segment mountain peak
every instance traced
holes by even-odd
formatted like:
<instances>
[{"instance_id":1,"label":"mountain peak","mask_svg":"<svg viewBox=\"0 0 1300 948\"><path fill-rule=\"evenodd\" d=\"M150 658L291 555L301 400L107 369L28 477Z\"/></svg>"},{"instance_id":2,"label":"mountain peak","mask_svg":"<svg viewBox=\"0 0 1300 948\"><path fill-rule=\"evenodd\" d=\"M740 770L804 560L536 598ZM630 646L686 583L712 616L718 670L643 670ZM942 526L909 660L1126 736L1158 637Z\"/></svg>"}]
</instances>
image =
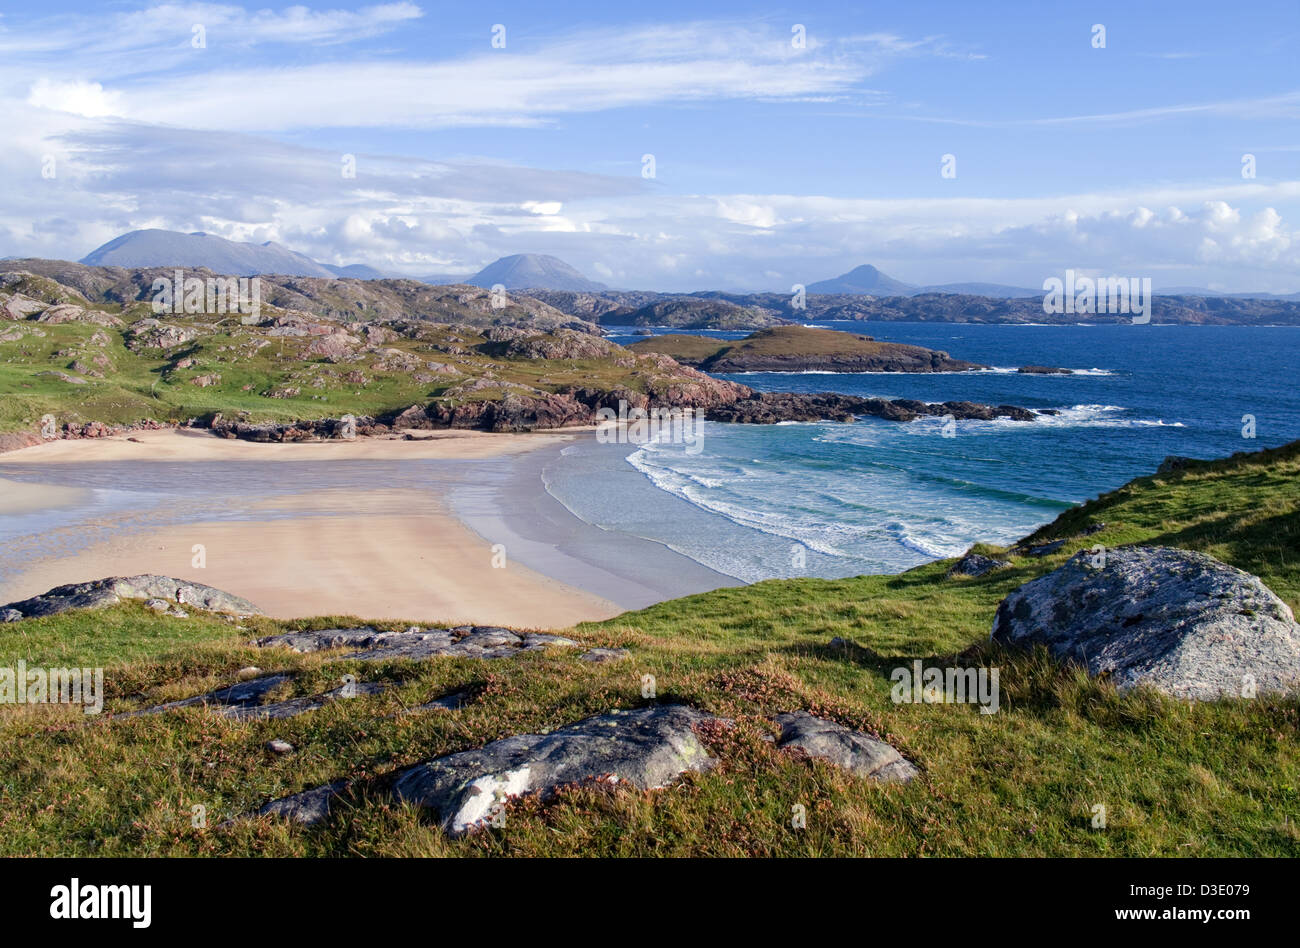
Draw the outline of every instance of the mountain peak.
<instances>
[{"instance_id":1,"label":"mountain peak","mask_svg":"<svg viewBox=\"0 0 1300 948\"><path fill-rule=\"evenodd\" d=\"M606 289L605 285L589 280L579 271L560 259L550 255L525 253L502 257L485 267L466 281L471 285L489 288L500 283L508 289L543 289L597 292Z\"/></svg>"},{"instance_id":2,"label":"mountain peak","mask_svg":"<svg viewBox=\"0 0 1300 948\"><path fill-rule=\"evenodd\" d=\"M820 281L807 286L807 292L819 294L862 294L878 296L907 296L915 292L916 287L891 278L872 265L864 264L833 279Z\"/></svg>"},{"instance_id":3,"label":"mountain peak","mask_svg":"<svg viewBox=\"0 0 1300 948\"><path fill-rule=\"evenodd\" d=\"M102 245L79 261L90 266L206 268L223 275L242 276L269 274L331 278L336 275L336 269L270 241L260 244L234 241L202 232L185 233L160 229L145 229L128 232Z\"/></svg>"}]
</instances>

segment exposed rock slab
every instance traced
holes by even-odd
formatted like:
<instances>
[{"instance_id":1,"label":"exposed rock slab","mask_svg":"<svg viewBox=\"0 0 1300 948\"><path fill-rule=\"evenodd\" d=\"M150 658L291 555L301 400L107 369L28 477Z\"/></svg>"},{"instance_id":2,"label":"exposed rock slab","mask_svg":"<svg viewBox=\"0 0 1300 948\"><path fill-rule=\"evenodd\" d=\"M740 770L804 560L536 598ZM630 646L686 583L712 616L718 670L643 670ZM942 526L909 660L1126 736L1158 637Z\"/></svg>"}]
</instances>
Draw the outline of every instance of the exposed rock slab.
<instances>
[{"instance_id":1,"label":"exposed rock slab","mask_svg":"<svg viewBox=\"0 0 1300 948\"><path fill-rule=\"evenodd\" d=\"M283 719L319 709L334 701L380 694L392 687L391 683L375 682L348 682L328 692L263 703L267 695L292 679L292 674L279 673L243 681L211 692L126 713L123 717L146 715L195 706L203 706L215 714L240 720L259 719Z\"/></svg>"},{"instance_id":2,"label":"exposed rock slab","mask_svg":"<svg viewBox=\"0 0 1300 948\"><path fill-rule=\"evenodd\" d=\"M684 705L663 705L627 711L615 711L586 719L547 734L518 735L491 743L482 748L444 756L403 770L392 784L395 798L436 811L446 832L457 836L491 819L497 806L505 800L527 794L551 795L562 786L600 777L627 783L644 790L662 787L684 772L704 770L715 762L692 728L698 724L719 719Z\"/></svg>"},{"instance_id":3,"label":"exposed rock slab","mask_svg":"<svg viewBox=\"0 0 1300 948\"><path fill-rule=\"evenodd\" d=\"M127 600L163 600L170 604L184 605L212 612L242 616L262 614L260 610L249 601L210 586L165 576L146 574L128 577L116 577L57 587L33 598L0 606L0 620L5 621L54 615L72 609L101 608Z\"/></svg>"},{"instance_id":4,"label":"exposed rock slab","mask_svg":"<svg viewBox=\"0 0 1300 948\"><path fill-rule=\"evenodd\" d=\"M1008 645L1031 646L1040 642L1058 659L1079 662L1095 675L1107 674L1121 691L1143 683L1176 697L1200 700L1294 690L1300 682L1300 630L1289 607L1254 576L1200 553L1160 547L1134 547L1106 550L1104 565L1093 567L1096 559L1083 550L1054 572L1023 585L1003 600L996 614L991 639Z\"/></svg>"},{"instance_id":5,"label":"exposed rock slab","mask_svg":"<svg viewBox=\"0 0 1300 948\"><path fill-rule=\"evenodd\" d=\"M449 629L412 627L404 632L383 632L370 627L287 633L259 639L255 644L260 647L285 647L302 654L331 649L347 649L341 657L370 661L401 659L421 660L437 656L447 656L491 659L511 656L523 651L533 651L553 647L572 647L579 643L564 637L546 634L520 633L496 626L464 626Z\"/></svg>"},{"instance_id":6,"label":"exposed rock slab","mask_svg":"<svg viewBox=\"0 0 1300 948\"><path fill-rule=\"evenodd\" d=\"M880 782L908 782L919 773L918 769L889 744L865 733L852 730L835 722L801 711L778 715L775 720L782 730L776 745L781 748L799 750L812 757L823 759L862 778Z\"/></svg>"}]
</instances>

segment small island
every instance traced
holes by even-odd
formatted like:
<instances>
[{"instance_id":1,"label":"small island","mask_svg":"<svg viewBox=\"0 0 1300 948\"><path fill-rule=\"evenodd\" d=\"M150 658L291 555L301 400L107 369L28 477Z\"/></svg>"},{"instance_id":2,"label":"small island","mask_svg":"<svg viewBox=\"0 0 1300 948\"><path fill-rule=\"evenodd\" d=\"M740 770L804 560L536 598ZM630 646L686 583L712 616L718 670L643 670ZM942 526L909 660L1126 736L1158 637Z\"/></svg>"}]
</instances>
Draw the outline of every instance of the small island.
<instances>
[{"instance_id":1,"label":"small island","mask_svg":"<svg viewBox=\"0 0 1300 948\"><path fill-rule=\"evenodd\" d=\"M670 334L640 341L629 346L633 351L665 354L682 364L713 373L825 371L850 373L863 372L959 372L986 369L984 365L953 358L945 352L907 344L880 342L871 337L832 330L787 325L760 330L741 340L727 341L698 336Z\"/></svg>"}]
</instances>

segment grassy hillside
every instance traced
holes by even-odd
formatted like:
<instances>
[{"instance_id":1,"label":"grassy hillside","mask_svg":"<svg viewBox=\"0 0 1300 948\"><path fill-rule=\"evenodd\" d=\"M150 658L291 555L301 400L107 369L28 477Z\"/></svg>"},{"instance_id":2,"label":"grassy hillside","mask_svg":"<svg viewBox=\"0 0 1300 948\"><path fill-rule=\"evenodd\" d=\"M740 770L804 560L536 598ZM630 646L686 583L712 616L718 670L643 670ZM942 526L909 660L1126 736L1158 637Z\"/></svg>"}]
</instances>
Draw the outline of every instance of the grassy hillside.
<instances>
[{"instance_id":1,"label":"grassy hillside","mask_svg":"<svg viewBox=\"0 0 1300 948\"><path fill-rule=\"evenodd\" d=\"M488 663L459 658L376 666L309 655L259 652L243 644L255 635L350 621L337 617L290 623L251 619L244 630L212 618L171 619L131 606L0 626L0 663L106 665L109 712L192 695L233 681L241 666L298 670L293 692L308 695L336 686L343 673L402 682L394 692L341 702L284 722L232 722L193 709L137 719L87 718L75 709L0 706L0 742L23 751L0 757L0 854L535 855L845 855L1300 856L1300 707L1294 697L1188 704L1141 691L1124 694L1037 654L1004 652L987 645L994 610L1003 595L1084 547L1146 542L1198 549L1256 573L1294 608L1300 607L1300 447L1299 443L1135 481L1064 515L1034 538L1070 537L1061 551L1043 559L1012 557L1013 567L978 578L946 578L948 563L934 563L896 576L773 581L680 599L572 631L584 642L630 648L625 662L592 666L565 652L536 653ZM721 766L656 793L582 787L546 807L526 801L510 807L503 827L448 841L429 817L369 796L366 782L397 767L516 733L552 729L613 707L639 707L642 674L656 676L660 700L683 700L734 718L736 727L712 744ZM924 770L907 786L871 786L824 765L787 757L763 740L773 713L804 708L884 735ZM1002 710L986 716L971 705L896 705L890 701L889 670L918 658L929 664L990 664L1001 669ZM310 831L270 821L215 825L276 797L346 776L360 781L353 804ZM394 713L468 684L476 698L458 712ZM289 740L297 753L273 758L262 747L272 737ZM209 828L191 828L191 806L207 807ZM790 827L792 805L807 806L807 829ZM1097 804L1107 807L1107 828L1090 825ZM1107 526L1086 538L1079 531L1100 522Z\"/></svg>"},{"instance_id":2,"label":"grassy hillside","mask_svg":"<svg viewBox=\"0 0 1300 948\"><path fill-rule=\"evenodd\" d=\"M568 319L530 298L492 310L487 291L466 287L424 288L457 293L455 304L421 311L419 316L358 318L337 319L263 302L259 318L232 314L154 315L149 303L129 296L111 303L111 288L88 283L101 302L88 302L82 292L45 276L0 272L0 432L37 429L44 414L53 414L59 427L94 422L124 426L147 420L173 424L216 412L255 423L321 419L347 414L375 416L433 402L450 405L504 398L506 394L537 397L578 387L651 393L677 385L708 384L708 380L661 357L633 354L590 333L556 327ZM120 271L120 279L144 280L154 271ZM118 272L110 268L79 268L99 278ZM343 291L362 281L332 281Z\"/></svg>"}]
</instances>

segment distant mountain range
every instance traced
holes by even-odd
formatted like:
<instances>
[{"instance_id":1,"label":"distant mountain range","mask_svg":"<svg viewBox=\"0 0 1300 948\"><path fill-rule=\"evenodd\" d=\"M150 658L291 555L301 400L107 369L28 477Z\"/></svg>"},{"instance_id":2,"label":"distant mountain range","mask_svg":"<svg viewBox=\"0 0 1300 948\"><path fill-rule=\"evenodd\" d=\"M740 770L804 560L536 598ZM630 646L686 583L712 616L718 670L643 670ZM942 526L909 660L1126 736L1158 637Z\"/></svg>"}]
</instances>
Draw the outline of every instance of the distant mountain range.
<instances>
[{"instance_id":1,"label":"distant mountain range","mask_svg":"<svg viewBox=\"0 0 1300 948\"><path fill-rule=\"evenodd\" d=\"M87 265L132 268L169 266L198 268L203 266L217 273L241 276L274 275L373 280L398 277L363 264L340 266L322 263L274 242L258 243L240 242L208 234L148 229L131 231L97 248L79 262ZM606 285L591 280L563 260L549 255L525 253L500 258L473 274L434 274L420 278L421 282L438 285L461 283L486 288L500 284L511 290L529 289L583 293L611 292ZM1009 299L1042 297L1043 289L981 282L914 285L892 278L871 265L862 265L834 278L807 284L806 293L817 295L889 297L915 297L926 293ZM1300 300L1300 294L1229 293L1189 287L1156 288L1156 294L1214 298Z\"/></svg>"},{"instance_id":2,"label":"distant mountain range","mask_svg":"<svg viewBox=\"0 0 1300 948\"><path fill-rule=\"evenodd\" d=\"M88 265L130 268L164 266L199 268L204 266L216 273L239 276L277 274L289 276L379 278L385 274L365 265L337 266L319 263L306 256L269 241L262 244L239 242L200 232L190 234L159 229L147 229L129 232L97 248L79 262Z\"/></svg>"},{"instance_id":3,"label":"distant mountain range","mask_svg":"<svg viewBox=\"0 0 1300 948\"><path fill-rule=\"evenodd\" d=\"M328 278L384 279L394 276L363 264L340 266L322 263L273 242L262 243L240 242L200 232L187 233L158 229L134 230L102 245L78 262L86 265L131 268L170 266L209 269L216 273L239 276L276 275ZM608 288L587 278L576 269L556 257L538 254L517 254L498 259L471 276L443 274L427 277L422 281L434 284L464 283L484 288L500 284L509 289L541 288L595 293Z\"/></svg>"},{"instance_id":4,"label":"distant mountain range","mask_svg":"<svg viewBox=\"0 0 1300 948\"><path fill-rule=\"evenodd\" d=\"M918 286L901 282L888 276L872 265L862 265L840 276L810 284L806 288L806 293L814 294L868 295L882 297L902 297L933 293L976 295L997 298L1013 298L1042 296L1043 290L988 283L956 283L926 286Z\"/></svg>"}]
</instances>

